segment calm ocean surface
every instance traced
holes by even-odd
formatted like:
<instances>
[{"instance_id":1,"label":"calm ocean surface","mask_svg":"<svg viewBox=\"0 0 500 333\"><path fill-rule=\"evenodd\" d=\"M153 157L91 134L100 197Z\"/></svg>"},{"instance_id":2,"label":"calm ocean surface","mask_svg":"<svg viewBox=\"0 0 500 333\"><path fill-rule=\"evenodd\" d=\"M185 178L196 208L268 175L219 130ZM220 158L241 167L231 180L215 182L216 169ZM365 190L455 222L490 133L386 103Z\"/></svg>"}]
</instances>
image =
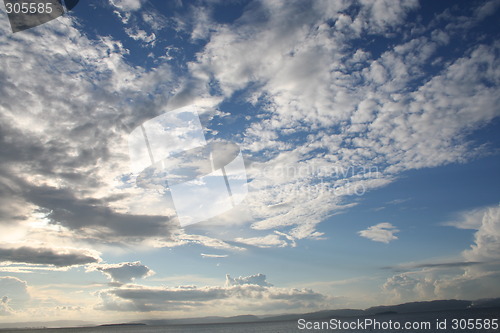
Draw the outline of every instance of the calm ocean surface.
<instances>
[{"instance_id":1,"label":"calm ocean surface","mask_svg":"<svg viewBox=\"0 0 500 333\"><path fill-rule=\"evenodd\" d=\"M297 321L270 322L227 324L208 324L164 326L118 326L75 328L47 329L1 329L0 333L9 332L14 332L18 333L27 332L34 332L81 333L102 333L125 332L154 333L158 332L177 333L202 332L239 332L243 333L260 332L323 332L327 331L336 332L500 332L500 329L461 329L452 327L454 320L458 325L457 320L464 319L463 324L469 319L476 323L486 319L490 320L495 319L500 323L500 309L477 309L473 311L466 311L462 310L456 311L432 312L408 314L392 314L364 317L358 319L362 321L366 318L378 321L380 324L389 322L410 323L417 325L424 323L430 323L430 329L417 329L407 330L401 329L397 330L393 329L373 329L373 327L365 327L362 329L325 329L321 330L309 329L300 329ZM330 323L329 319L316 319L308 321L313 325L314 322L326 322ZM343 322L357 321L358 318L338 318ZM436 327L438 322L441 322L441 330ZM446 327L445 329L443 323L446 320Z\"/></svg>"}]
</instances>

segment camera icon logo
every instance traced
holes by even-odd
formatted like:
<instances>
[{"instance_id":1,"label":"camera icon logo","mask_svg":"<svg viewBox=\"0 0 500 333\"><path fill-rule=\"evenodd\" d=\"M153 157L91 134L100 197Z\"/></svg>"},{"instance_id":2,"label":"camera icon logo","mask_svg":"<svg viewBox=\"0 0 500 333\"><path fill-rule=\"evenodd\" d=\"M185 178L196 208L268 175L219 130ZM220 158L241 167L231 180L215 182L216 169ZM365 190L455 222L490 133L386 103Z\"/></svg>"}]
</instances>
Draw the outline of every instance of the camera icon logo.
<instances>
[{"instance_id":1,"label":"camera icon logo","mask_svg":"<svg viewBox=\"0 0 500 333\"><path fill-rule=\"evenodd\" d=\"M200 222L219 215L230 210L243 201L248 192L246 174L243 157L239 146L233 143L222 141L207 143L199 117L194 107L189 106L167 112L147 121L133 130L130 134L128 140L131 163L131 170L137 186L147 191L163 191L170 192L170 198L173 202L181 227Z\"/></svg>"}]
</instances>

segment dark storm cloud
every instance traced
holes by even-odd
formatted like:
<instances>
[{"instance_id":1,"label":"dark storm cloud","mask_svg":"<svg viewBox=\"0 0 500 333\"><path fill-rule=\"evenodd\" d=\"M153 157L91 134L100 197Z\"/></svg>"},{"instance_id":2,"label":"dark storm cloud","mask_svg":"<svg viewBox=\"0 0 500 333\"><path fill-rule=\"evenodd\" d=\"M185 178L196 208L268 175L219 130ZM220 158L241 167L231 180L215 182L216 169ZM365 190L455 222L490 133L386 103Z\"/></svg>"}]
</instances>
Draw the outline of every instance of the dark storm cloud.
<instances>
[{"instance_id":1,"label":"dark storm cloud","mask_svg":"<svg viewBox=\"0 0 500 333\"><path fill-rule=\"evenodd\" d=\"M56 177L74 183L80 183L84 182L89 186L97 186L99 182L95 175L95 170L91 167L97 165L98 161L107 160L111 156L106 145L109 140L100 128L89 123L75 127L68 135L73 141L66 139L59 138L54 134L58 129L55 125L53 132L48 134L43 140L26 129L22 130L10 125L8 119L0 119L0 149L2 170L10 179L13 175L20 176L28 174L37 174L49 177Z\"/></svg>"},{"instance_id":2,"label":"dark storm cloud","mask_svg":"<svg viewBox=\"0 0 500 333\"><path fill-rule=\"evenodd\" d=\"M71 230L80 230L86 228L94 229L101 231L93 236L105 240L113 241L117 238L124 237L139 240L144 237L157 236L161 236L166 237L170 235L170 230L174 228L175 224L171 218L163 216L138 215L119 213L114 211L107 206L108 200L104 199L86 198L82 199L76 197L74 193L68 189L57 189L53 187L45 186L32 186L24 192L24 198L36 205L47 210L47 216L53 224L59 224Z\"/></svg>"},{"instance_id":3,"label":"dark storm cloud","mask_svg":"<svg viewBox=\"0 0 500 333\"><path fill-rule=\"evenodd\" d=\"M36 248L25 246L14 248L0 247L0 262L24 263L29 264L38 264L51 265L59 267L65 267L77 265L82 265L100 262L100 258L94 253L85 250L69 249Z\"/></svg>"}]
</instances>

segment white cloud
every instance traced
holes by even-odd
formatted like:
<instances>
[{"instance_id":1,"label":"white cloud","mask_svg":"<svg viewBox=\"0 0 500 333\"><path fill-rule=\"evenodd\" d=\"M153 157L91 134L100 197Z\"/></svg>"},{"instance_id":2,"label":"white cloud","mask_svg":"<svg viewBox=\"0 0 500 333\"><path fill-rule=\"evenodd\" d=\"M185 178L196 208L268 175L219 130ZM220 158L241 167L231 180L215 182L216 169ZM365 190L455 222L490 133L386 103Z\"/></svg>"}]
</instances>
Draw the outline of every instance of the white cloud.
<instances>
[{"instance_id":1,"label":"white cloud","mask_svg":"<svg viewBox=\"0 0 500 333\"><path fill-rule=\"evenodd\" d=\"M479 20L481 20L495 13L500 7L500 1L498 0L492 0L486 2L479 7L475 9L475 17Z\"/></svg>"},{"instance_id":2,"label":"white cloud","mask_svg":"<svg viewBox=\"0 0 500 333\"><path fill-rule=\"evenodd\" d=\"M434 281L425 278L417 279L408 274L398 274L387 279L382 288L386 292L392 297L391 302L405 302L425 299L426 300L437 298L434 292Z\"/></svg>"},{"instance_id":3,"label":"white cloud","mask_svg":"<svg viewBox=\"0 0 500 333\"><path fill-rule=\"evenodd\" d=\"M353 23L354 26L358 26L367 29L371 32L383 33L387 33L387 29L391 32L391 29L402 23L405 23L404 19L407 13L414 9L418 8L419 4L417 0L402 1L395 3L389 0L376 0L374 1L366 0L361 1L363 6L359 15Z\"/></svg>"},{"instance_id":4,"label":"white cloud","mask_svg":"<svg viewBox=\"0 0 500 333\"><path fill-rule=\"evenodd\" d=\"M500 206L491 207L484 211L481 221L481 223L477 231L474 235L474 243L469 250L464 251L463 256L469 261L496 261L500 260Z\"/></svg>"},{"instance_id":5,"label":"white cloud","mask_svg":"<svg viewBox=\"0 0 500 333\"><path fill-rule=\"evenodd\" d=\"M231 278L229 274L226 275L226 286L246 285L248 284L252 285L267 286L272 286L271 284L266 281L266 275L260 273L258 274L245 277Z\"/></svg>"},{"instance_id":6,"label":"white cloud","mask_svg":"<svg viewBox=\"0 0 500 333\"><path fill-rule=\"evenodd\" d=\"M239 237L235 238L235 241L241 243L259 247L263 248L274 247L284 247L288 245L287 241L280 238L280 236L276 234L270 234L265 236L257 237L243 238Z\"/></svg>"},{"instance_id":7,"label":"white cloud","mask_svg":"<svg viewBox=\"0 0 500 333\"><path fill-rule=\"evenodd\" d=\"M209 254L201 253L201 256L204 258L226 258L229 256L227 255L213 254Z\"/></svg>"},{"instance_id":8,"label":"white cloud","mask_svg":"<svg viewBox=\"0 0 500 333\"><path fill-rule=\"evenodd\" d=\"M155 33L148 34L146 31L139 29L126 28L125 30L129 37L135 40L139 40L143 42L145 44L151 47L155 46L156 37Z\"/></svg>"},{"instance_id":9,"label":"white cloud","mask_svg":"<svg viewBox=\"0 0 500 333\"><path fill-rule=\"evenodd\" d=\"M473 229L477 230L481 227L483 219L491 209L493 209L496 207L480 207L482 208L471 209L473 210L464 211L458 214L457 218L442 224L448 226L452 226L461 229Z\"/></svg>"},{"instance_id":10,"label":"white cloud","mask_svg":"<svg viewBox=\"0 0 500 333\"><path fill-rule=\"evenodd\" d=\"M383 286L384 294L380 299L385 299L385 302L392 303L442 299L456 299L475 300L483 298L500 297L500 290L498 287L498 280L500 276L497 265L496 267L478 266L469 267L461 269L440 268L436 267L430 270L425 269L418 271L408 272L396 275L387 279Z\"/></svg>"},{"instance_id":11,"label":"white cloud","mask_svg":"<svg viewBox=\"0 0 500 333\"><path fill-rule=\"evenodd\" d=\"M188 234L181 230L180 231L172 235L172 238L167 240L159 240L152 243L153 246L158 247L170 247L189 244L197 244L216 249L228 250L237 251L244 251L245 248L233 245L219 239L207 236L194 234Z\"/></svg>"},{"instance_id":12,"label":"white cloud","mask_svg":"<svg viewBox=\"0 0 500 333\"><path fill-rule=\"evenodd\" d=\"M399 238L394 234L400 231L394 226L390 223L385 222L369 227L368 229L357 232L361 236L377 242L388 243Z\"/></svg>"},{"instance_id":13,"label":"white cloud","mask_svg":"<svg viewBox=\"0 0 500 333\"><path fill-rule=\"evenodd\" d=\"M445 225L452 226L462 229L470 229L477 230L474 234L474 244L472 244L470 249L464 251L463 255L466 260L472 262L488 262L500 260L500 205L483 207L461 212L455 220L445 223Z\"/></svg>"},{"instance_id":14,"label":"white cloud","mask_svg":"<svg viewBox=\"0 0 500 333\"><path fill-rule=\"evenodd\" d=\"M142 6L144 4L145 0L110 0L110 3L114 6L123 11L135 11L139 10Z\"/></svg>"},{"instance_id":15,"label":"white cloud","mask_svg":"<svg viewBox=\"0 0 500 333\"><path fill-rule=\"evenodd\" d=\"M0 267L0 272L19 273L33 273L43 271L60 271L62 272L67 271L73 267L71 266L60 267L56 266L39 265L19 264L5 264Z\"/></svg>"},{"instance_id":16,"label":"white cloud","mask_svg":"<svg viewBox=\"0 0 500 333\"><path fill-rule=\"evenodd\" d=\"M123 262L125 263L113 264L106 264L92 265L87 269L90 271L96 270L101 272L114 282L121 283L128 283L133 281L137 279L144 278L150 276L154 274L154 272L146 266L141 264L140 262Z\"/></svg>"}]
</instances>

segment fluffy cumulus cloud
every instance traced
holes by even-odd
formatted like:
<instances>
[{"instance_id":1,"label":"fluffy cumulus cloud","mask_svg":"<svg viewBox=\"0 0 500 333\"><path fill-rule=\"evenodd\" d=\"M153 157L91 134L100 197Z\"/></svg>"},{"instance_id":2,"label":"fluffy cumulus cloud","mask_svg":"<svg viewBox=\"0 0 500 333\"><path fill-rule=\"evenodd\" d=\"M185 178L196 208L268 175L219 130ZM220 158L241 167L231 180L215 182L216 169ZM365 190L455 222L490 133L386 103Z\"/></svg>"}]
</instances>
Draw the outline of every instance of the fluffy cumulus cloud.
<instances>
[{"instance_id":1,"label":"fluffy cumulus cloud","mask_svg":"<svg viewBox=\"0 0 500 333\"><path fill-rule=\"evenodd\" d=\"M358 231L358 234L363 237L367 238L373 241L379 242L388 243L399 238L395 234L400 231L394 226L390 223L384 222L370 227L365 230Z\"/></svg>"},{"instance_id":2,"label":"fluffy cumulus cloud","mask_svg":"<svg viewBox=\"0 0 500 333\"><path fill-rule=\"evenodd\" d=\"M137 285L127 285L123 287L101 291L99 295L102 301L98 309L113 311L148 312L159 311L169 311L173 312L181 310L198 315L211 307L216 307L227 314L237 314L243 311L252 311L256 313L276 312L293 309L297 310L316 309L327 305L332 299L308 289L291 289L274 287L265 281L265 275L259 274L253 276L237 278L231 281L238 281L224 287L214 286L201 287L193 286L165 287L149 287Z\"/></svg>"},{"instance_id":3,"label":"fluffy cumulus cloud","mask_svg":"<svg viewBox=\"0 0 500 333\"><path fill-rule=\"evenodd\" d=\"M16 277L7 276L5 277L0 277L0 315L9 315L13 314L23 308L25 304L30 298L28 291L28 286L26 282Z\"/></svg>"},{"instance_id":4,"label":"fluffy cumulus cloud","mask_svg":"<svg viewBox=\"0 0 500 333\"><path fill-rule=\"evenodd\" d=\"M437 297L434 294L434 281L423 278L421 279L412 277L410 274L398 274L387 279L383 286L383 290L392 297L391 301L396 302L401 302L412 301L422 299L433 299Z\"/></svg>"},{"instance_id":5,"label":"fluffy cumulus cloud","mask_svg":"<svg viewBox=\"0 0 500 333\"><path fill-rule=\"evenodd\" d=\"M231 278L229 274L227 275L226 276L226 286L244 285L249 284L253 284L261 286L272 286L271 284L266 281L266 275L260 273L258 274L245 277Z\"/></svg>"},{"instance_id":6,"label":"fluffy cumulus cloud","mask_svg":"<svg viewBox=\"0 0 500 333\"><path fill-rule=\"evenodd\" d=\"M466 250L463 254L466 259L470 261L491 261L500 260L500 206L495 207L489 207L484 209L482 218L478 221L479 225L474 235L474 243L469 250Z\"/></svg>"},{"instance_id":7,"label":"fluffy cumulus cloud","mask_svg":"<svg viewBox=\"0 0 500 333\"><path fill-rule=\"evenodd\" d=\"M131 282L136 279L144 278L150 276L154 274L154 272L146 266L141 264L140 262L124 262L126 263L112 264L104 264L94 265L89 267L90 270L96 270L101 272L104 274L114 282L121 283L127 283Z\"/></svg>"},{"instance_id":8,"label":"fluffy cumulus cloud","mask_svg":"<svg viewBox=\"0 0 500 333\"><path fill-rule=\"evenodd\" d=\"M391 301L409 301L425 299L474 299L500 297L500 289L497 282L500 277L500 206L490 206L463 212L453 221L446 224L459 228L476 229L474 236L474 241L470 248L463 251L461 261L449 262L435 262L406 266L407 271L389 278L383 286L383 290L391 297Z\"/></svg>"}]
</instances>

